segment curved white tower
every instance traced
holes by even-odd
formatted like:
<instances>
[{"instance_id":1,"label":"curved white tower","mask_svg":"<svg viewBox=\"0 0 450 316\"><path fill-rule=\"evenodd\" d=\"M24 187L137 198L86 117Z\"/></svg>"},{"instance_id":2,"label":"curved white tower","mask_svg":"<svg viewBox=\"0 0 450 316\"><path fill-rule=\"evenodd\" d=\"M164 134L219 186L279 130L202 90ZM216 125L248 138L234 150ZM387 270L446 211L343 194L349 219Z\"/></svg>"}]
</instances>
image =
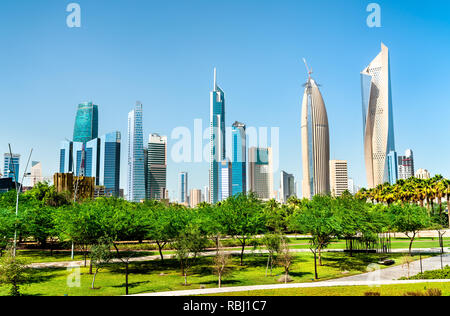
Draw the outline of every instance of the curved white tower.
<instances>
[{"instance_id":1,"label":"curved white tower","mask_svg":"<svg viewBox=\"0 0 450 316\"><path fill-rule=\"evenodd\" d=\"M390 76L389 51L385 44L381 44L381 51L377 57L361 72L363 115L364 139L365 160L367 179L369 188L374 188L379 185L388 182L395 183L396 179L397 160L390 157L396 157L395 148L394 128Z\"/></svg>"},{"instance_id":2,"label":"curved white tower","mask_svg":"<svg viewBox=\"0 0 450 316\"><path fill-rule=\"evenodd\" d=\"M303 184L302 189L304 198L311 198L315 195L326 195L330 193L330 175L329 168L330 152L329 129L327 113L322 95L316 82L311 77L311 72L309 72L309 77L305 87L302 106L301 131L302 139Z\"/></svg>"}]
</instances>

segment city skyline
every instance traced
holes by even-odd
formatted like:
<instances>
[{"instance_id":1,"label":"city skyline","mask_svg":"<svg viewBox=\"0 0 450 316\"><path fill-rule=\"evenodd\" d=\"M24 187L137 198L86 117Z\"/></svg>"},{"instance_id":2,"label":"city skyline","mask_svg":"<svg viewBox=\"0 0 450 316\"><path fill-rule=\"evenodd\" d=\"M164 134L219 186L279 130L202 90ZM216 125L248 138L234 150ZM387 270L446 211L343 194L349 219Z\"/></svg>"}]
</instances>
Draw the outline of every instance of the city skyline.
<instances>
[{"instance_id":1,"label":"city skyline","mask_svg":"<svg viewBox=\"0 0 450 316\"><path fill-rule=\"evenodd\" d=\"M289 9L297 17L290 26L277 19L274 28L249 29L241 35L229 22L219 25L215 33L221 36L223 50L204 50L203 37L209 33L201 31L202 38L183 30L177 35L171 32L180 30L179 25L168 26L160 19L143 21L145 31L160 23L169 29L168 39L187 49L185 55L170 54L172 46L161 38L151 35L149 41L134 37L129 40L129 44L142 43L142 53L124 48L115 51L117 43L107 40L91 43L105 25L105 19L100 13L100 1L95 4L82 2L83 10L90 12L91 18L84 20L86 28L73 32L60 26L59 16L53 17L54 6L31 4L37 12L47 10L48 25L39 19L33 19L35 32L53 36L58 40L38 52L31 49L22 49L16 54L11 52L20 45L28 48L35 40L24 40L13 30L6 40L15 39L1 54L7 62L4 69L13 75L3 82L7 92L4 102L11 105L8 109L10 119L0 128L1 135L9 136L0 144L0 150L4 153L8 152L7 143L11 143L15 152L26 156L31 147L35 149L32 159L42 161L43 175L47 177L58 169L57 153L60 140L73 134L74 105L89 99L99 106L101 126L100 135L112 130L119 130L126 136L126 115L135 99L141 99L148 114L160 107L181 115L149 115L144 118L145 135L155 131L168 136L168 152L175 142L170 136L174 127L183 126L193 129L193 120L200 117L206 124L211 69L216 66L220 69L221 79L227 93L227 117L244 122L249 126L281 126L280 168L294 174L297 180L303 177L300 169L299 106L303 69L299 61L302 56L308 57L325 90L324 94L332 127L330 143L331 159L344 159L349 161L349 173L358 186L366 186L363 153L359 72L373 56L382 40L391 48L395 127L397 148L413 148L416 166L448 177L450 173L447 160L450 150L444 147L438 156L433 153L437 146L427 138L448 133L448 125L444 119L449 113L449 98L444 91L449 81L442 73L449 63L444 57L449 48L444 39L450 28L443 16L430 15L413 3L409 6L381 1L384 22L382 29L369 29L365 24L365 8L347 4L329 4L337 11L331 15L320 10L317 4L300 4L308 7L311 18L302 19L304 8L290 1L285 9L275 8L276 12L286 13ZM169 161L168 179L171 196L176 196L178 171L189 170L192 187L204 187L208 182L208 164L189 164ZM19 20L26 21L28 13L9 9L7 4L5 22L13 29ZM319 24L325 19L333 19L334 15L347 17L326 35ZM110 27L114 30L135 30L136 26L125 16L124 21ZM201 10L194 4L198 13L188 9L186 13L190 20L215 9L217 4ZM271 17L272 4L262 4L254 18ZM66 49L74 45L98 47L78 56ZM280 37L275 51L261 42L266 35L272 44L283 30L287 37ZM248 4L242 4L243 13L238 13L235 20L242 25L250 8ZM337 51L335 56L323 53L324 48L342 47L345 41L347 49ZM416 40L404 39L402 31L406 27L418 36ZM304 45L309 37L324 35L322 43ZM111 66L125 62L128 69L138 69L142 74ZM126 167L122 164L121 186L126 189ZM17 64L22 59L29 65L32 59L35 72ZM151 41L164 44L161 52L155 51ZM193 27L201 28L209 19L194 21ZM34 118L25 114L36 107L41 110ZM200 47L193 46L190 40L176 40L186 35L198 43ZM307 27L312 29L310 35L296 32ZM51 86L55 92L50 99L46 86ZM237 3L231 3L224 11L230 13ZM253 34L248 46L239 45ZM183 82L173 93L177 78ZM237 47L241 48L238 55L232 53ZM434 47L433 54L426 50L430 46ZM399 18L397 12L407 12ZM424 36L422 29L430 31ZM418 45L424 40L428 45ZM411 68L411 63L421 66ZM128 13L136 12L127 8ZM64 58L56 58L59 53ZM431 96L427 91L435 91Z\"/></svg>"}]
</instances>

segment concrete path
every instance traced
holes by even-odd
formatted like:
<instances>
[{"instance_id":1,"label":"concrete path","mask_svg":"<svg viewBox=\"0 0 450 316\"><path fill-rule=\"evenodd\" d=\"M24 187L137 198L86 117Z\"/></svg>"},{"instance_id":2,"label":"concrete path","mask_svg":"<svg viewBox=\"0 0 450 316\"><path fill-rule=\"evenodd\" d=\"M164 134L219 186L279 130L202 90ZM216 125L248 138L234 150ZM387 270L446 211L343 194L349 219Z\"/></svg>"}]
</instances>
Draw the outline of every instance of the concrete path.
<instances>
[{"instance_id":1,"label":"concrete path","mask_svg":"<svg viewBox=\"0 0 450 316\"><path fill-rule=\"evenodd\" d=\"M56 262L34 263L27 266L30 268L36 269L49 268L64 268L78 266L84 266L84 260L80 261L70 261ZM153 255L151 256L147 256L131 258L128 262L142 262L160 260L160 255ZM440 253L440 248L417 248L412 250L414 255L419 253L426 254L433 254ZM243 254L265 254L268 252L265 250L246 250ZM310 253L310 249L292 249L291 252L294 253ZM409 249L392 249L390 253L408 253ZM215 251L209 252L204 252L199 255L205 257L206 257L215 255ZM225 253L233 255L239 255L241 250L236 250L234 251L225 251ZM327 249L322 252L343 252L343 249ZM175 254L168 254L163 256L166 259L171 259L175 258ZM115 263L119 263L122 262L118 259L115 259L110 262ZM450 248L444 248L444 253L450 253ZM89 265L91 261L87 260L87 265Z\"/></svg>"},{"instance_id":2,"label":"concrete path","mask_svg":"<svg viewBox=\"0 0 450 316\"><path fill-rule=\"evenodd\" d=\"M397 266L353 276L326 281L308 283L286 284L279 284L255 286L234 287L192 290L152 293L140 294L135 296L186 296L203 295L224 293L241 292L260 290L287 289L294 288L330 287L341 286L370 286L379 285L402 284L425 283L446 282L450 282L450 280L416 280L398 281L399 278L417 275L421 270L419 260L410 264L409 273L407 267ZM422 260L422 267L423 271L436 270L441 268L441 257L439 256ZM443 266L450 265L450 255L443 255Z\"/></svg>"},{"instance_id":3,"label":"concrete path","mask_svg":"<svg viewBox=\"0 0 450 316\"><path fill-rule=\"evenodd\" d=\"M339 281L321 282L309 283L287 284L280 284L256 286L251 286L237 287L204 289L167 292L150 293L133 295L131 296L186 296L209 295L225 293L231 293L246 292L260 290L290 289L297 288L309 288L326 287L349 286L374 286L387 285L406 284L429 283L450 283L449 279L445 280L428 280L392 281L371 281L345 282Z\"/></svg>"}]
</instances>

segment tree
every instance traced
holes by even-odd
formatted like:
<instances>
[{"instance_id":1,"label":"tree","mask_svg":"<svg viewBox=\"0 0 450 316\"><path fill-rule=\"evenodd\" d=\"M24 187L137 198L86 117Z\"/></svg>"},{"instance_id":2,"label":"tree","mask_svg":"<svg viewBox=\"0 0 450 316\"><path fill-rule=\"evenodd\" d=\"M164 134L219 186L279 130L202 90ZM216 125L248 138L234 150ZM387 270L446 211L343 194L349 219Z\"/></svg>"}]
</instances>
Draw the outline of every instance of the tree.
<instances>
[{"instance_id":1,"label":"tree","mask_svg":"<svg viewBox=\"0 0 450 316\"><path fill-rule=\"evenodd\" d=\"M7 209L0 206L0 257L2 257L4 251L7 247L12 239L14 235L15 216L14 215L11 211Z\"/></svg>"},{"instance_id":2,"label":"tree","mask_svg":"<svg viewBox=\"0 0 450 316\"><path fill-rule=\"evenodd\" d=\"M283 238L281 244L277 260L280 265L284 268L284 280L285 284L287 284L289 280L289 273L293 260L293 256L291 255L289 246L286 240L286 238Z\"/></svg>"},{"instance_id":3,"label":"tree","mask_svg":"<svg viewBox=\"0 0 450 316\"><path fill-rule=\"evenodd\" d=\"M0 284L9 285L10 287L10 296L21 296L21 293L19 292L20 286L29 282L30 278L26 270L26 266L23 261L18 258L13 256L12 250L8 250L6 255L2 256L0 260Z\"/></svg>"},{"instance_id":4,"label":"tree","mask_svg":"<svg viewBox=\"0 0 450 316\"><path fill-rule=\"evenodd\" d=\"M268 275L268 271L270 266L270 276L272 276L273 265L274 261L275 254L280 251L281 245L283 238L281 234L277 233L266 233L262 239L262 242L268 252L268 259L266 269L266 278Z\"/></svg>"},{"instance_id":5,"label":"tree","mask_svg":"<svg viewBox=\"0 0 450 316\"><path fill-rule=\"evenodd\" d=\"M227 267L230 263L231 262L230 255L224 252L224 251L220 243L220 235L219 238L219 242L218 249L214 258L214 266L216 273L218 277L218 287L221 288L223 275L227 272Z\"/></svg>"},{"instance_id":6,"label":"tree","mask_svg":"<svg viewBox=\"0 0 450 316\"><path fill-rule=\"evenodd\" d=\"M402 232L410 239L409 253L411 256L412 250L412 246L416 236L419 231L425 229L429 227L431 223L427 211L423 208L415 205L407 204L403 206L395 204L397 205L393 205L389 208L389 212L391 216L391 221L394 227L397 231Z\"/></svg>"},{"instance_id":7,"label":"tree","mask_svg":"<svg viewBox=\"0 0 450 316\"><path fill-rule=\"evenodd\" d=\"M226 200L219 206L223 213L221 225L225 228L224 230L226 234L233 237L239 241L241 245L240 264L243 267L243 259L245 248L249 239L258 234L266 231L266 222L264 213L262 209L263 206L260 200L253 194L246 195L244 194L240 194L231 197Z\"/></svg>"},{"instance_id":8,"label":"tree","mask_svg":"<svg viewBox=\"0 0 450 316\"><path fill-rule=\"evenodd\" d=\"M206 247L207 243L207 239L201 232L198 226L190 222L180 233L175 240L171 246L176 250L176 256L180 263L182 275L184 276L184 285L187 286L187 277L190 270L196 261L198 256Z\"/></svg>"},{"instance_id":9,"label":"tree","mask_svg":"<svg viewBox=\"0 0 450 316\"><path fill-rule=\"evenodd\" d=\"M95 272L93 277L91 289L95 289L95 282L98 272L102 269L109 263L112 258L111 253L111 241L107 238L101 238L98 243L92 246L90 254L91 258L91 262L92 262L95 269Z\"/></svg>"},{"instance_id":10,"label":"tree","mask_svg":"<svg viewBox=\"0 0 450 316\"><path fill-rule=\"evenodd\" d=\"M334 237L338 235L340 230L339 222L335 214L333 207L332 198L328 196L322 196L316 195L312 201L303 203L302 209L295 214L291 222L291 227L299 232L309 234L311 235L310 242L310 249L313 253L315 258L316 278L317 278L317 265L316 260L317 254L319 259L319 266L322 266L322 262L321 251L327 247Z\"/></svg>"}]
</instances>

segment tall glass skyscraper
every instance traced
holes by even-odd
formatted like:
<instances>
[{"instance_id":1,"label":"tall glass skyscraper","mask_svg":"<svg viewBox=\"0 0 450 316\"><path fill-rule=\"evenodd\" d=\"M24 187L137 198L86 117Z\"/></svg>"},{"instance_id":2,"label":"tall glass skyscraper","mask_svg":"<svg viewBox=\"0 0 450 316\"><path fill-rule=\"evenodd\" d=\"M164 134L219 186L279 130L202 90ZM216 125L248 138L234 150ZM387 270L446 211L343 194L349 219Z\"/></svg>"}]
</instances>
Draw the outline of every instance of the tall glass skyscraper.
<instances>
[{"instance_id":1,"label":"tall glass skyscraper","mask_svg":"<svg viewBox=\"0 0 450 316\"><path fill-rule=\"evenodd\" d=\"M272 148L261 148L253 147L249 149L249 191L255 193L260 199L264 200L268 200L272 199L274 195L273 184L273 179Z\"/></svg>"},{"instance_id":2,"label":"tall glass skyscraper","mask_svg":"<svg viewBox=\"0 0 450 316\"><path fill-rule=\"evenodd\" d=\"M219 201L223 201L230 197L232 193L232 165L230 161L222 161L219 166Z\"/></svg>"},{"instance_id":3,"label":"tall glass skyscraper","mask_svg":"<svg viewBox=\"0 0 450 316\"><path fill-rule=\"evenodd\" d=\"M189 202L188 199L188 173L186 172L181 172L179 175L179 186L180 184L179 193L179 200L180 204L186 204Z\"/></svg>"},{"instance_id":4,"label":"tall glass skyscraper","mask_svg":"<svg viewBox=\"0 0 450 316\"><path fill-rule=\"evenodd\" d=\"M405 156L399 156L398 159L398 165L399 179L403 179L406 180L412 177L414 177L415 173L414 160L413 150L409 149L405 151Z\"/></svg>"},{"instance_id":5,"label":"tall glass skyscraper","mask_svg":"<svg viewBox=\"0 0 450 316\"><path fill-rule=\"evenodd\" d=\"M167 137L156 134L151 134L149 138L148 149L147 151L148 155L147 159L148 165L148 172L147 195L147 199L156 200L161 200L165 198L165 194L167 187Z\"/></svg>"},{"instance_id":6,"label":"tall glass skyscraper","mask_svg":"<svg viewBox=\"0 0 450 316\"><path fill-rule=\"evenodd\" d=\"M311 77L311 72L309 72L309 77L305 87L302 106L301 127L302 151L303 174L302 189L303 197L309 199L316 195L326 195L330 193L330 172L329 168L330 154L329 127L327 113L324 101L318 85Z\"/></svg>"},{"instance_id":7,"label":"tall glass skyscraper","mask_svg":"<svg viewBox=\"0 0 450 316\"><path fill-rule=\"evenodd\" d=\"M369 188L374 188L379 185L388 182L392 182L393 172L389 171L396 169L397 161L393 162L395 149L394 126L390 71L390 59L388 47L381 43L381 51L373 61L361 72L362 94L363 125L364 131L364 142L365 160L367 179Z\"/></svg>"},{"instance_id":8,"label":"tall glass skyscraper","mask_svg":"<svg viewBox=\"0 0 450 316\"><path fill-rule=\"evenodd\" d=\"M246 127L244 123L235 122L232 127L232 147L233 151L232 156L232 194L233 196L240 193L247 193L247 159L246 154L247 150L246 137Z\"/></svg>"},{"instance_id":9,"label":"tall glass skyscraper","mask_svg":"<svg viewBox=\"0 0 450 316\"><path fill-rule=\"evenodd\" d=\"M219 170L221 162L225 160L226 155L225 148L225 95L224 93L217 84L217 73L215 68L214 71L214 83L213 90L210 94L210 177L209 181L210 193L210 201L212 205L219 201Z\"/></svg>"},{"instance_id":10,"label":"tall glass skyscraper","mask_svg":"<svg viewBox=\"0 0 450 316\"><path fill-rule=\"evenodd\" d=\"M99 185L105 187L105 191L106 195L118 197L120 190L120 164L121 142L121 133L117 131L104 135L100 138L101 142L100 153L100 159L99 166L100 164L99 179Z\"/></svg>"},{"instance_id":11,"label":"tall glass skyscraper","mask_svg":"<svg viewBox=\"0 0 450 316\"><path fill-rule=\"evenodd\" d=\"M98 106L93 104L92 102L84 102L86 103L79 104L76 116L74 131L73 140L75 142L80 142L85 143L93 139L98 137Z\"/></svg>"},{"instance_id":12,"label":"tall glass skyscraper","mask_svg":"<svg viewBox=\"0 0 450 316\"><path fill-rule=\"evenodd\" d=\"M73 142L69 141L62 141L60 146L59 165L59 173L69 173L73 171Z\"/></svg>"},{"instance_id":13,"label":"tall glass skyscraper","mask_svg":"<svg viewBox=\"0 0 450 316\"><path fill-rule=\"evenodd\" d=\"M139 202L146 199L145 184L144 151L143 126L143 108L141 103L137 102L135 109L130 112L128 116L128 170L127 193L127 200L134 202Z\"/></svg>"},{"instance_id":14,"label":"tall glass skyscraper","mask_svg":"<svg viewBox=\"0 0 450 316\"><path fill-rule=\"evenodd\" d=\"M6 178L11 178L17 183L19 183L20 177L20 156L19 154L15 154L5 153L4 156L4 168L3 177Z\"/></svg>"}]
</instances>

